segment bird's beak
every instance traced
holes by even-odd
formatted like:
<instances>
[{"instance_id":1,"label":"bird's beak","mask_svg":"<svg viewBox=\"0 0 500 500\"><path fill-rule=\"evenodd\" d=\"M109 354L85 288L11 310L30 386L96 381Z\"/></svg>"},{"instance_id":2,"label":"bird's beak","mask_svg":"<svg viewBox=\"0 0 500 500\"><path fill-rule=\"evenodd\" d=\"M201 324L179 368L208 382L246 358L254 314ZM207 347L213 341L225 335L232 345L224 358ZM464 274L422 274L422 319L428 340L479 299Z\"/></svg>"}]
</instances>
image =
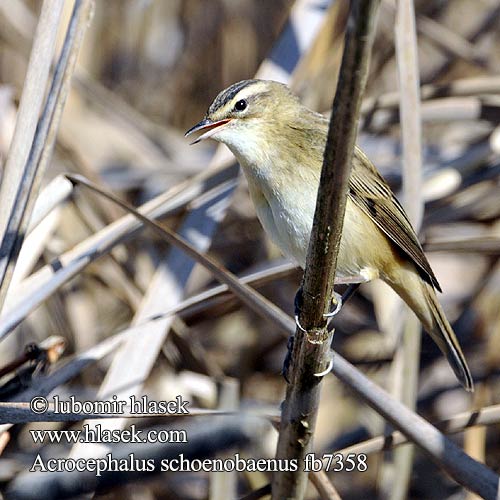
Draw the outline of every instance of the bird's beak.
<instances>
[{"instance_id":1,"label":"bird's beak","mask_svg":"<svg viewBox=\"0 0 500 500\"><path fill-rule=\"evenodd\" d=\"M210 137L214 134L219 131L221 127L222 127L232 120L229 118L216 121L213 121L207 118L205 118L186 132L185 137L190 135L195 132L202 131L207 131L189 144L192 145L197 143Z\"/></svg>"}]
</instances>

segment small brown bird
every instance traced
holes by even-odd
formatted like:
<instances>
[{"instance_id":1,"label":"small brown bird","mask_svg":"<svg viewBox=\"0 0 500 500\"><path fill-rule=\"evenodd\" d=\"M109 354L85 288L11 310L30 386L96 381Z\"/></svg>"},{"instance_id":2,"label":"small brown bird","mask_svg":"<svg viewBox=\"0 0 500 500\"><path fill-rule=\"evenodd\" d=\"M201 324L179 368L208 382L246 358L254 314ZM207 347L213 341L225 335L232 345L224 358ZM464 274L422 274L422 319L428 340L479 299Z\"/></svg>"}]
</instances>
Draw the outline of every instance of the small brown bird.
<instances>
[{"instance_id":1,"label":"small brown bird","mask_svg":"<svg viewBox=\"0 0 500 500\"><path fill-rule=\"evenodd\" d=\"M265 230L285 255L304 268L312 226L329 120L303 106L284 84L272 81L246 80L234 84L220 93L210 106L204 119L187 132L186 136L199 131L204 132L194 143L210 138L226 144L242 166L258 216ZM473 391L473 381L458 341L437 299L435 289L441 289L405 212L388 185L364 153L356 147L353 160L343 230L337 264L337 276L360 275L367 280L379 278L389 284L414 312L447 358L457 377L466 390Z\"/></svg>"}]
</instances>

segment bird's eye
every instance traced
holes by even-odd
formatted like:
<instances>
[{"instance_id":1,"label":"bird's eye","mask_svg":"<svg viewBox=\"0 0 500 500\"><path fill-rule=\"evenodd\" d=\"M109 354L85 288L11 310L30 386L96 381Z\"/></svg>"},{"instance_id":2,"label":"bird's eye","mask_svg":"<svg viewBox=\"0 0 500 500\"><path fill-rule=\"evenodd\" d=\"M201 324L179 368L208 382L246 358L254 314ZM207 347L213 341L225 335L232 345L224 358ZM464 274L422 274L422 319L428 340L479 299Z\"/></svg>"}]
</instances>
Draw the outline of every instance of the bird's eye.
<instances>
[{"instance_id":1,"label":"bird's eye","mask_svg":"<svg viewBox=\"0 0 500 500\"><path fill-rule=\"evenodd\" d=\"M247 101L243 99L242 99L238 101L237 101L234 107L234 110L237 111L243 111L247 106Z\"/></svg>"}]
</instances>

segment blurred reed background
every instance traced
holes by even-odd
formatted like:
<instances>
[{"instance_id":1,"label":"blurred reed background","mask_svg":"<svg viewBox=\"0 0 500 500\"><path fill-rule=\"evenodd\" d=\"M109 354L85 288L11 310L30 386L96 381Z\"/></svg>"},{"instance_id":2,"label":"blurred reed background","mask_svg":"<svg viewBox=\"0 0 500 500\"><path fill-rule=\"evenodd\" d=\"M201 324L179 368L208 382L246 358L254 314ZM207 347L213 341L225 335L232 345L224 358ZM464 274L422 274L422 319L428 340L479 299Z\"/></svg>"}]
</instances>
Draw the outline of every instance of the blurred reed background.
<instances>
[{"instance_id":1,"label":"blurred reed background","mask_svg":"<svg viewBox=\"0 0 500 500\"><path fill-rule=\"evenodd\" d=\"M219 284L206 270L170 247L148 230L139 231L133 222L120 228L112 223L124 215L121 209L81 188L69 187L60 175L64 172L80 173L136 206L152 201L165 225L176 230L239 276L282 266L258 285L258 290L290 315L302 272L287 265L264 234L249 199L245 182L228 160L214 160L216 145L203 143L190 148L182 133L201 119L216 93L233 82L252 77L267 57L292 72L290 84L308 106L325 113L331 105L342 51L348 4L345 0L312 2L313 14L322 21L303 55L285 34L293 0L97 0L83 41L51 160L43 177L40 197L48 207L35 221L26 236L0 320L1 337L0 368L19 360L17 372L2 370L2 401L28 401L28 395L48 392L85 399L103 398L126 391L118 382L131 377L137 394L164 401L180 394L195 407L260 409L275 415L286 387L280 372L286 351L286 336L226 292L210 297L200 295L179 311L185 299ZM427 420L437 421L500 402L500 176L500 8L496 0L415 0L421 92L424 216L420 236L442 288L441 301L463 347L478 386L472 396L461 390L438 350L426 334L422 339L417 409ZM395 2L382 2L358 142L398 193L402 179L397 60L395 56ZM385 388L393 387L391 365L397 342L388 289L378 283L363 286L335 320L334 348ZM8 0L0 3L0 162L6 163L41 1ZM96 498L221 499L220 490L241 496L268 483L270 474L249 472L230 476L222 486L212 475L191 473L127 475L96 487ZM331 375L325 379L315 443L316 453L333 452L385 432L384 421ZM25 473L41 448L29 440L29 428L77 428L80 423L29 423L3 429L0 474L2 490L27 499L35 477ZM398 477L397 463L391 465L390 452L370 452L367 472L338 472L328 475L343 499L394 498L391 486ZM405 497L417 499L465 498L467 494L417 450ZM475 457L500 471L500 415L489 427L474 427L453 437ZM268 425L242 453L258 458L274 456L276 432ZM43 446L45 456L80 454L70 444ZM312 32L306 17L293 19L296 33ZM218 419L206 415L195 422L209 431ZM58 484L62 475L38 478L39 485ZM72 2L64 2L62 27L71 16ZM23 354L28 343L40 345L36 355ZM160 423L152 418L133 422L144 427ZM75 482L72 496L87 490ZM312 485L307 498L319 498ZM50 375L63 373L56 383ZM176 421L175 428L192 424Z\"/></svg>"}]
</instances>

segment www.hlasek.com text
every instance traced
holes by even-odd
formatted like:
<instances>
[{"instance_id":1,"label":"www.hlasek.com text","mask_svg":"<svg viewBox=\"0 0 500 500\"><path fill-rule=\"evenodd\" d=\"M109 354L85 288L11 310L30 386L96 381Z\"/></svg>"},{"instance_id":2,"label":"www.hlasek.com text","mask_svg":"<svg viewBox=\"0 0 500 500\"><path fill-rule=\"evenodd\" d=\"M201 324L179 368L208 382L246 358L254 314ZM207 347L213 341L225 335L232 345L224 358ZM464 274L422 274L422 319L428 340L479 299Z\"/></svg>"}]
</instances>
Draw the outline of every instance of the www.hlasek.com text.
<instances>
[{"instance_id":1,"label":"www.hlasek.com text","mask_svg":"<svg viewBox=\"0 0 500 500\"><path fill-rule=\"evenodd\" d=\"M44 429L33 429L29 430L33 442L37 444L53 444L66 443L70 444L83 443L102 443L106 444L121 443L188 443L187 430L165 429L147 429L149 430L138 429L134 423L127 429L111 429L104 427L100 424L84 424L82 429L62 430Z\"/></svg>"}]
</instances>

